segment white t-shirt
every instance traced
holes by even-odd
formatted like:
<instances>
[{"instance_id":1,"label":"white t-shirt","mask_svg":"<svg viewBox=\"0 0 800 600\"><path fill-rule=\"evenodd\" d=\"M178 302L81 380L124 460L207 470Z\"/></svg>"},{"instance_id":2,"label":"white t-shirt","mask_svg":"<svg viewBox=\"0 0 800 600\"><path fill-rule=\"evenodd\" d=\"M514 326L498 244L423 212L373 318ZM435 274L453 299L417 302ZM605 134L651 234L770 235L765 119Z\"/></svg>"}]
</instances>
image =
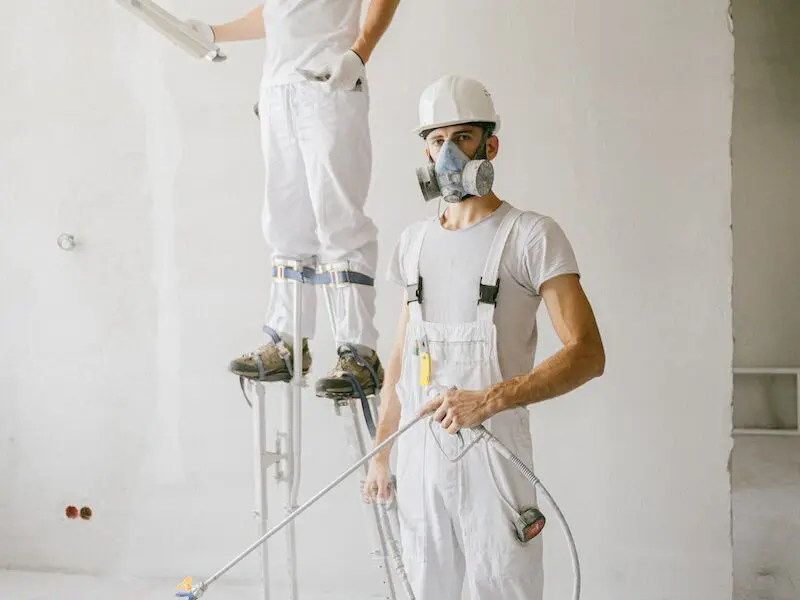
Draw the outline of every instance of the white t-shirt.
<instances>
[{"instance_id":1,"label":"white t-shirt","mask_svg":"<svg viewBox=\"0 0 800 600\"><path fill-rule=\"evenodd\" d=\"M551 217L524 210L513 226L501 258L499 273L499 291L494 316L498 339L499 364L504 379L530 372L534 364L537 339L536 314L541 301L539 290L542 283L556 276L569 273L579 274L577 262L571 245L562 229ZM474 321L477 317L477 296L482 273L494 235L511 205L504 201L493 213L468 228L455 231L445 229L437 218L427 234L421 248L420 275L423 280L422 318L428 322L449 323ZM406 274L410 271L408 248L414 234L429 224L430 219L412 224L404 230L393 252L388 269L388 278L404 288L409 282Z\"/></svg>"},{"instance_id":2,"label":"white t-shirt","mask_svg":"<svg viewBox=\"0 0 800 600\"><path fill-rule=\"evenodd\" d=\"M262 85L279 85L294 81L306 81L295 71L298 67L314 71L319 70L337 56L350 48L359 35L362 0L265 0L263 11L266 35L266 52L263 73Z\"/></svg>"}]
</instances>

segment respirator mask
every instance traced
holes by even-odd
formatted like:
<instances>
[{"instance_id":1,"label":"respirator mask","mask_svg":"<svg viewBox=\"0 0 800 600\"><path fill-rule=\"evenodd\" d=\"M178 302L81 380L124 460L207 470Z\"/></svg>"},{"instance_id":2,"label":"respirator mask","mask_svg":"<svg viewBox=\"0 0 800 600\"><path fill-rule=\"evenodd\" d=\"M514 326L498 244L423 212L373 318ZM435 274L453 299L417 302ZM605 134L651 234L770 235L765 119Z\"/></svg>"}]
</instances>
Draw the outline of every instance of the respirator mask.
<instances>
[{"instance_id":1,"label":"respirator mask","mask_svg":"<svg viewBox=\"0 0 800 600\"><path fill-rule=\"evenodd\" d=\"M484 196L491 191L494 178L493 166L489 160L480 157L485 157L486 135L476 155L476 159L470 159L455 143L450 140L445 141L435 163L431 160L428 165L417 169L417 176L421 191L426 202L441 197L445 202L456 203L470 196Z\"/></svg>"}]
</instances>

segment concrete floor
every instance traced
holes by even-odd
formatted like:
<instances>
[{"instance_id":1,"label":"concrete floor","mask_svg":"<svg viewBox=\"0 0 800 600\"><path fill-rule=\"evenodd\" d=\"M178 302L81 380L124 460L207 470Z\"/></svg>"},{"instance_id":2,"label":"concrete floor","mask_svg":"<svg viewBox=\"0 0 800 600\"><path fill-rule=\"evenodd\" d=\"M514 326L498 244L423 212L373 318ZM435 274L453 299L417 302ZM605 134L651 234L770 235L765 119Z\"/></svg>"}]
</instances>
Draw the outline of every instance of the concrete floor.
<instances>
[{"instance_id":1,"label":"concrete floor","mask_svg":"<svg viewBox=\"0 0 800 600\"><path fill-rule=\"evenodd\" d=\"M145 581L140 579L116 580L83 575L63 574L0 570L0 600L177 600L175 594L178 581L155 580ZM252 586L232 585L221 580L212 586L203 597L204 600L262 600L258 589ZM303 593L303 600L355 600L351 594L331 595L311 595ZM287 596L279 594L280 590L276 590L270 600L280 600Z\"/></svg>"},{"instance_id":2,"label":"concrete floor","mask_svg":"<svg viewBox=\"0 0 800 600\"><path fill-rule=\"evenodd\" d=\"M739 437L735 441L732 462L732 491L734 570L734 600L798 600L800 596L800 484L800 438Z\"/></svg>"},{"instance_id":3,"label":"concrete floor","mask_svg":"<svg viewBox=\"0 0 800 600\"><path fill-rule=\"evenodd\" d=\"M800 596L800 509L800 438L781 438L743 437L736 440L732 459L734 562L734 600L797 600ZM178 581L133 579L123 580L80 575L0 570L0 600L162 600L173 599ZM203 600L261 600L261 595L255 586L239 585L222 580L206 593ZM346 593L314 595L304 591L302 600L359 600ZM281 600L280 590L275 589L272 600Z\"/></svg>"}]
</instances>

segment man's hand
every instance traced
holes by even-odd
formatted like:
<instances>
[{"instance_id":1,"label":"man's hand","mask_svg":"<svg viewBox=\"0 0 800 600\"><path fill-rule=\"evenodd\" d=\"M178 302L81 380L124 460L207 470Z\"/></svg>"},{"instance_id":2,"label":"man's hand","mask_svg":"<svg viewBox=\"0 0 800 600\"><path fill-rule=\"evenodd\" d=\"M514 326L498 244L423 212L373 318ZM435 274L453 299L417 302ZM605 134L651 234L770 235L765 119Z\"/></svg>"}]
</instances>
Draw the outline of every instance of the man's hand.
<instances>
[{"instance_id":1,"label":"man's hand","mask_svg":"<svg viewBox=\"0 0 800 600\"><path fill-rule=\"evenodd\" d=\"M485 391L468 391L452 389L440 394L421 409L419 415L433 413L433 419L440 423L450 434L456 434L460 429L474 427L480 424L491 416L487 402Z\"/></svg>"},{"instance_id":2,"label":"man's hand","mask_svg":"<svg viewBox=\"0 0 800 600\"><path fill-rule=\"evenodd\" d=\"M215 44L216 39L213 27L204 22L194 19L190 19L185 22L187 26L197 33L207 44Z\"/></svg>"},{"instance_id":3,"label":"man's hand","mask_svg":"<svg viewBox=\"0 0 800 600\"><path fill-rule=\"evenodd\" d=\"M364 485L362 494L363 498L366 503L373 503L376 501L387 502L393 493L390 469L388 465L385 461L373 459L370 464L367 478Z\"/></svg>"},{"instance_id":4,"label":"man's hand","mask_svg":"<svg viewBox=\"0 0 800 600\"><path fill-rule=\"evenodd\" d=\"M349 50L338 57L324 72L329 74L330 76L324 84L330 91L339 91L337 90L351 91L355 89L356 85L361 79L365 77L365 66L362 60L354 50Z\"/></svg>"}]
</instances>

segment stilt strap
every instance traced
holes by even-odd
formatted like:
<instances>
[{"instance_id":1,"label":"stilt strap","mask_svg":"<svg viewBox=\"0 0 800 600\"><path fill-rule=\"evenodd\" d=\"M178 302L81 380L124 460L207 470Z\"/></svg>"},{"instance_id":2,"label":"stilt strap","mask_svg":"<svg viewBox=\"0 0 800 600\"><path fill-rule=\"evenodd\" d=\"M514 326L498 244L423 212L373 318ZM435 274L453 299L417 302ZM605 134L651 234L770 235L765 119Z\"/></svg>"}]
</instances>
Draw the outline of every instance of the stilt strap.
<instances>
[{"instance_id":1,"label":"stilt strap","mask_svg":"<svg viewBox=\"0 0 800 600\"><path fill-rule=\"evenodd\" d=\"M267 326L263 326L262 330L271 338L272 342L277 348L280 355L288 371L290 378L293 378L293 370L292 355L286 346L284 341L275 330ZM260 356L256 350L253 357L259 373L258 381L264 381L266 372ZM244 385L245 378L241 376L239 378L241 390L248 405L252 408L252 403L247 395Z\"/></svg>"},{"instance_id":2,"label":"stilt strap","mask_svg":"<svg viewBox=\"0 0 800 600\"><path fill-rule=\"evenodd\" d=\"M249 398L245 389L244 383L245 379L242 375L239 378L240 386L241 390L246 401L249 407L252 408L252 403Z\"/></svg>"},{"instance_id":3,"label":"stilt strap","mask_svg":"<svg viewBox=\"0 0 800 600\"><path fill-rule=\"evenodd\" d=\"M263 326L262 328L263 332L270 336L274 345L276 346L281 357L288 371L290 378L293 377L293 372L292 355L289 351L280 335L275 330L268 326ZM256 358L256 362L259 369L259 378L263 380L265 373L263 363L258 355ZM297 345L297 341L295 341L295 345Z\"/></svg>"},{"instance_id":4,"label":"stilt strap","mask_svg":"<svg viewBox=\"0 0 800 600\"><path fill-rule=\"evenodd\" d=\"M272 276L275 281L293 280L302 283L310 283L316 285L333 285L340 286L348 284L357 284L361 285L374 286L374 278L359 272L346 269L328 269L318 272L310 267L304 267L299 271L291 266L279 265L272 266Z\"/></svg>"},{"instance_id":5,"label":"stilt strap","mask_svg":"<svg viewBox=\"0 0 800 600\"><path fill-rule=\"evenodd\" d=\"M313 283L320 285L334 285L339 286L348 284L348 283L361 285L374 286L374 278L368 276L360 272L347 270L332 270L318 273L313 276Z\"/></svg>"},{"instance_id":6,"label":"stilt strap","mask_svg":"<svg viewBox=\"0 0 800 600\"><path fill-rule=\"evenodd\" d=\"M274 265L272 268L272 276L275 281L291 280L303 283L314 283L315 273L314 269L310 267L303 267L301 271L287 265Z\"/></svg>"},{"instance_id":7,"label":"stilt strap","mask_svg":"<svg viewBox=\"0 0 800 600\"><path fill-rule=\"evenodd\" d=\"M350 372L343 372L343 376L349 380L360 400L367 428L371 438L374 440L376 436L376 427L369 402L363 389L356 376ZM367 368L373 381L376 392L379 390L379 379L374 369L363 357L359 355L356 348L351 344L344 344L339 350L340 356L350 354L358 365Z\"/></svg>"}]
</instances>

